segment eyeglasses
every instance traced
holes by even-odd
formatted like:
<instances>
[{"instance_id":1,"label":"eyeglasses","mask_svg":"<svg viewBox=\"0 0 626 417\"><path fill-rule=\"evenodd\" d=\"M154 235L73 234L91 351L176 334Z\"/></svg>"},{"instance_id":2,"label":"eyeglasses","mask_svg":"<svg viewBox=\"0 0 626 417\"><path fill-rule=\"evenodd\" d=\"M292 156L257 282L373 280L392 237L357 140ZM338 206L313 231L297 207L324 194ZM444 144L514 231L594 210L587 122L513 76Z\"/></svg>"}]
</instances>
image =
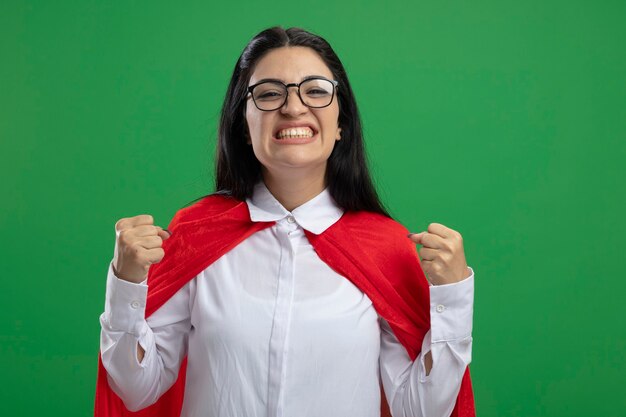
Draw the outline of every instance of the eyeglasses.
<instances>
[{"instance_id":1,"label":"eyeglasses","mask_svg":"<svg viewBox=\"0 0 626 417\"><path fill-rule=\"evenodd\" d=\"M335 90L338 86L338 81L334 80L330 80L322 77L313 77L302 81L301 83L294 83L286 84L277 80L272 80L264 81L248 87L248 92L251 93L254 103L259 110L266 111L272 111L280 108L288 101L288 87L297 87L299 96L302 103L310 108L321 108L329 106L332 102Z\"/></svg>"}]
</instances>

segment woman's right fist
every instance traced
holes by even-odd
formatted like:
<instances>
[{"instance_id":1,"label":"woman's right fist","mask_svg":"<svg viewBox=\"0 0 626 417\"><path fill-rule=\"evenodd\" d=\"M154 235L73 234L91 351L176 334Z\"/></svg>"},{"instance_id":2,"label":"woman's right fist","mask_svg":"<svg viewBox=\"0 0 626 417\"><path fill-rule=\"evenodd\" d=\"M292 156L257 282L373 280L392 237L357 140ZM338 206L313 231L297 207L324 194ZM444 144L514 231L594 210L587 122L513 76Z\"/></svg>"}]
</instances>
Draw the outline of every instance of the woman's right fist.
<instances>
[{"instance_id":1,"label":"woman's right fist","mask_svg":"<svg viewBox=\"0 0 626 417\"><path fill-rule=\"evenodd\" d=\"M140 283L146 279L150 265L161 261L164 255L162 247L162 242L171 236L170 232L154 225L154 221L152 215L140 215L133 217L120 219L115 223L116 239L113 263L113 272L118 278L135 283Z\"/></svg>"}]
</instances>

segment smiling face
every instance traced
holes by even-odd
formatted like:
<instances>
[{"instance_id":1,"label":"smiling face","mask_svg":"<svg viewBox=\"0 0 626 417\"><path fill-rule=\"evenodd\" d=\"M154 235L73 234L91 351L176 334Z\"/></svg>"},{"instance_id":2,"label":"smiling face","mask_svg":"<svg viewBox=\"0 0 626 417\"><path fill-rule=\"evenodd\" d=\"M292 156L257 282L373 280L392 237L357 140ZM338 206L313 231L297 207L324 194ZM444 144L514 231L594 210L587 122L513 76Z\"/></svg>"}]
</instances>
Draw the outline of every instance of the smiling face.
<instances>
[{"instance_id":1,"label":"smiling face","mask_svg":"<svg viewBox=\"0 0 626 417\"><path fill-rule=\"evenodd\" d=\"M322 108L310 108L303 104L298 96L296 87L289 87L287 104L274 111L261 111L255 105L250 95L246 102L245 116L249 134L248 142L253 148L254 154L262 165L264 176L268 171L274 176L286 174L291 175L300 172L310 175L325 175L326 162L332 151L336 141L340 139L340 129L338 125L339 106L336 94L329 106ZM333 80L333 74L318 54L312 48L298 46L278 48L270 51L257 62L248 85L253 85L263 79L270 78L280 80L286 84L299 83L306 77L317 75ZM283 137L287 132L295 136ZM313 132L311 138L307 126ZM283 131L287 126L292 131Z\"/></svg>"}]
</instances>

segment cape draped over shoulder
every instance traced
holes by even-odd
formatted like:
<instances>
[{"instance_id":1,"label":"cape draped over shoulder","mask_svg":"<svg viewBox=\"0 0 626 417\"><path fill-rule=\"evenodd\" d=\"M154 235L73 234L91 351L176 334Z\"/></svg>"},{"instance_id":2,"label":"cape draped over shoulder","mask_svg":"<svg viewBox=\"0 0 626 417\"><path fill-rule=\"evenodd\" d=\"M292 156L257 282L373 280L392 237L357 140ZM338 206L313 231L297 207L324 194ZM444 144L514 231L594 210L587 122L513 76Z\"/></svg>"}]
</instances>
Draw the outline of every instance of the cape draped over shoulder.
<instances>
[{"instance_id":1,"label":"cape draped over shoulder","mask_svg":"<svg viewBox=\"0 0 626 417\"><path fill-rule=\"evenodd\" d=\"M420 264L414 243L406 237L408 231L401 224L381 214L363 211L346 211L340 219L319 235L305 231L306 236L323 262L349 280L370 298L377 313L388 322L396 337L406 350L411 360L415 360L421 349L423 339L430 326L430 309L429 286ZM256 232L272 226L275 222L252 222L246 202L214 193L177 212L168 227L173 235L163 242L164 256L160 263L151 265L148 275L148 293L145 314L148 318L181 288L219 258ZM99 356L95 403L95 417L138 417L179 416L183 400L187 358L181 365L177 381L156 403L137 412L128 411L121 400L109 386L106 371ZM452 416L457 417L474 417L475 411L470 375L466 368ZM390 416L384 393L381 392L381 416Z\"/></svg>"}]
</instances>

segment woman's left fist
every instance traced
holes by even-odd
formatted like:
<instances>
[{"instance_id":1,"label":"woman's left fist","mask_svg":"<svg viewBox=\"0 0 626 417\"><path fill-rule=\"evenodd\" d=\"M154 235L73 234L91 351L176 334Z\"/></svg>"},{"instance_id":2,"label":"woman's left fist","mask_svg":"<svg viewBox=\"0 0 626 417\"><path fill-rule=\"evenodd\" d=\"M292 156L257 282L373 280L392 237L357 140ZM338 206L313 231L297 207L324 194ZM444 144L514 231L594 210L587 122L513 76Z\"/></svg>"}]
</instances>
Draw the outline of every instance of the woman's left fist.
<instances>
[{"instance_id":1,"label":"woman's left fist","mask_svg":"<svg viewBox=\"0 0 626 417\"><path fill-rule=\"evenodd\" d=\"M412 233L408 235L411 240L423 247L418 251L422 260L421 262L422 268L427 275L430 282L434 285L439 285L455 283L460 281L470 276L471 272L467 265L464 252L462 235L458 232L438 223L431 223L425 232L416 233Z\"/></svg>"}]
</instances>

